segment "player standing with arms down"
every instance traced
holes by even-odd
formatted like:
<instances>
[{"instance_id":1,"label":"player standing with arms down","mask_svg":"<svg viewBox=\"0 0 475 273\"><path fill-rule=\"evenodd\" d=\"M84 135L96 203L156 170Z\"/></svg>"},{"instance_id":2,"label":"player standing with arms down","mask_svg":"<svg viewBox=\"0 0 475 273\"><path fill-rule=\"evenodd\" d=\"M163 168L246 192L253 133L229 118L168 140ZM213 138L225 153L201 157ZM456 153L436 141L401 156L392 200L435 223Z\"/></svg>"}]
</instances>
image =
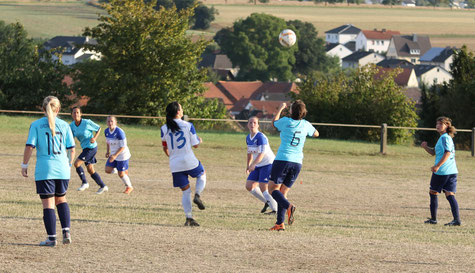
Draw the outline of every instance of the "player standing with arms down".
<instances>
[{"instance_id":1,"label":"player standing with arms down","mask_svg":"<svg viewBox=\"0 0 475 273\"><path fill-rule=\"evenodd\" d=\"M172 102L166 106L166 124L161 127L161 136L164 153L169 157L169 163L173 178L173 183L174 187L179 187L182 191L182 204L186 217L185 226L200 226L192 217L192 210L191 191L189 183L188 176L196 178L196 187L193 202L197 205L200 210L206 209L200 198L200 196L206 185L206 173L201 163L196 157L193 152L192 147L197 148L202 141L197 135L194 126L190 123L182 120L183 114L182 106L177 102Z\"/></svg>"},{"instance_id":2,"label":"player standing with arms down","mask_svg":"<svg viewBox=\"0 0 475 273\"><path fill-rule=\"evenodd\" d=\"M70 168L75 152L75 144L73 135L67 122L57 118L60 108L60 102L55 96L49 96L44 99L42 106L46 116L33 122L30 127L25 149L21 172L24 177L28 177L28 163L34 148L37 148L37 159L35 169L35 177L36 189L42 201L43 209L43 220L48 237L46 240L41 242L39 246L56 246L56 217L54 205L56 205L62 228L63 238L63 244L67 244L71 243L70 227L70 209L65 197L68 187L70 176ZM71 153L68 159L68 149Z\"/></svg>"},{"instance_id":3,"label":"player standing with arms down","mask_svg":"<svg viewBox=\"0 0 475 273\"><path fill-rule=\"evenodd\" d=\"M81 165L85 163L88 172L94 180L100 187L96 193L99 194L108 191L108 188L102 180L99 174L94 169L94 165L97 161L95 157L98 148L96 140L100 133L101 129L99 125L88 119L82 119L82 112L80 107L74 107L71 114L74 121L70 123L70 127L74 136L78 139L83 150L74 163L74 166L83 184L78 189L78 191L83 191L89 187L84 171Z\"/></svg>"},{"instance_id":4,"label":"player standing with arms down","mask_svg":"<svg viewBox=\"0 0 475 273\"><path fill-rule=\"evenodd\" d=\"M269 188L273 198L277 201L278 205L277 218L276 225L270 229L275 231L285 230L284 223L286 211L288 216L288 224L291 225L294 221L294 215L296 207L287 200L287 195L294 182L295 182L301 169L303 158L303 148L307 136L319 137L319 133L309 122L303 119L307 113L306 106L301 100L297 100L291 105L290 112L291 118L285 117L279 119L282 112L287 106L285 102L281 105L273 120L273 125L280 133L281 142L275 159L272 166Z\"/></svg>"},{"instance_id":5,"label":"player standing with arms down","mask_svg":"<svg viewBox=\"0 0 475 273\"><path fill-rule=\"evenodd\" d=\"M424 223L431 224L437 224L438 194L444 191L446 197L450 204L453 216L453 220L445 225L450 226L460 226L461 222L459 214L459 210L458 203L455 198L456 187L457 183L457 175L458 171L456 166L455 157L455 147L452 139L456 132L456 128L452 124L451 119L446 117L438 117L436 123L436 129L440 136L434 149L427 146L427 142L422 142L421 146L430 154L435 156L435 164L431 167L432 175L430 183L430 207L431 217Z\"/></svg>"},{"instance_id":6,"label":"player standing with arms down","mask_svg":"<svg viewBox=\"0 0 475 273\"><path fill-rule=\"evenodd\" d=\"M270 147L268 139L263 133L259 131L259 121L257 117L254 116L248 119L248 128L250 132L246 138L247 148L247 167L246 172L248 176L246 183L246 189L259 200L265 204L263 209L260 212L264 214L269 205L272 211L269 213L275 213L277 210L277 204L268 191L268 183L269 177L272 167L272 163L275 157Z\"/></svg>"},{"instance_id":7,"label":"player standing with arms down","mask_svg":"<svg viewBox=\"0 0 475 273\"><path fill-rule=\"evenodd\" d=\"M132 184L128 175L128 168L129 160L131 156L127 143L125 132L121 128L117 127L117 120L115 116L107 116L107 122L108 128L104 131L106 139L107 147L106 157L108 160L106 161L105 172L109 174L113 173L114 169L117 169L118 175L125 185L126 187L124 194L130 194L133 190Z\"/></svg>"}]
</instances>

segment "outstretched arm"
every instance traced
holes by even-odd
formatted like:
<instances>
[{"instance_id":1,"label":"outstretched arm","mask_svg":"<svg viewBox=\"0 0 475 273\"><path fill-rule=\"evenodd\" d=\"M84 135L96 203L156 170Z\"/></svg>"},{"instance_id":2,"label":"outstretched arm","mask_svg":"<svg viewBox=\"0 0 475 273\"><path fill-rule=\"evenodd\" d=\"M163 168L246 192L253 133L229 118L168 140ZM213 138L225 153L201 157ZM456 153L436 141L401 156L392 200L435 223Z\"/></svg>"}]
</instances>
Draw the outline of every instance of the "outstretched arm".
<instances>
[{"instance_id":1,"label":"outstretched arm","mask_svg":"<svg viewBox=\"0 0 475 273\"><path fill-rule=\"evenodd\" d=\"M278 111L274 117L272 121L272 126L276 129L277 129L274 124L274 122L275 122L280 119L281 114L283 110L287 107L287 105L285 102L281 104Z\"/></svg>"},{"instance_id":2,"label":"outstretched arm","mask_svg":"<svg viewBox=\"0 0 475 273\"><path fill-rule=\"evenodd\" d=\"M425 149L424 150L430 154L430 155L434 156L435 154L435 152L434 148L428 147L427 142L425 141L421 143L421 147Z\"/></svg>"}]
</instances>

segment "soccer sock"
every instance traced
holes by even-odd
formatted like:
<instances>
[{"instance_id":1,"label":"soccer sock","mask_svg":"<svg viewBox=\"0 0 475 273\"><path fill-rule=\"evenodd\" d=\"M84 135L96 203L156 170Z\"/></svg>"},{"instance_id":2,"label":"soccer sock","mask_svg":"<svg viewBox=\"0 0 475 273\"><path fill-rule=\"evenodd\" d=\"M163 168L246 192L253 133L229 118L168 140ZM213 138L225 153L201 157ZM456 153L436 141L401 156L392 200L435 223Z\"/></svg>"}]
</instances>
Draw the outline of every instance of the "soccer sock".
<instances>
[{"instance_id":1,"label":"soccer sock","mask_svg":"<svg viewBox=\"0 0 475 273\"><path fill-rule=\"evenodd\" d=\"M61 226L63 230L67 228L69 229L70 227L70 210L69 206L67 202L64 202L59 204L55 207L57 207L58 215L60 220Z\"/></svg>"},{"instance_id":2,"label":"soccer sock","mask_svg":"<svg viewBox=\"0 0 475 273\"><path fill-rule=\"evenodd\" d=\"M191 194L191 190L190 188L186 189L188 190L182 191L182 206L183 206L186 217L187 218L192 218L192 207Z\"/></svg>"},{"instance_id":3,"label":"soccer sock","mask_svg":"<svg viewBox=\"0 0 475 273\"><path fill-rule=\"evenodd\" d=\"M290 206L290 202L284 197L283 193L278 190L274 190L272 193L272 196L277 203L281 206L286 209Z\"/></svg>"},{"instance_id":4,"label":"soccer sock","mask_svg":"<svg viewBox=\"0 0 475 273\"><path fill-rule=\"evenodd\" d=\"M54 209L46 208L48 209L43 209L43 219L46 231L48 235L49 240L56 240L56 216L55 211Z\"/></svg>"},{"instance_id":5,"label":"soccer sock","mask_svg":"<svg viewBox=\"0 0 475 273\"><path fill-rule=\"evenodd\" d=\"M101 188L105 187L105 183L102 180L100 176L96 171L95 173L91 174L91 176L94 180Z\"/></svg>"},{"instance_id":6,"label":"soccer sock","mask_svg":"<svg viewBox=\"0 0 475 273\"><path fill-rule=\"evenodd\" d=\"M195 193L199 195L201 195L201 194L204 189L206 185L206 174L204 174L197 178L196 182L196 186Z\"/></svg>"},{"instance_id":7,"label":"soccer sock","mask_svg":"<svg viewBox=\"0 0 475 273\"><path fill-rule=\"evenodd\" d=\"M460 221L459 211L458 202L456 200L454 195L450 195L446 197L450 204L452 213L454 218L454 220Z\"/></svg>"},{"instance_id":8,"label":"soccer sock","mask_svg":"<svg viewBox=\"0 0 475 273\"><path fill-rule=\"evenodd\" d=\"M126 173L124 176L120 178L127 187L132 187L132 185L130 179Z\"/></svg>"},{"instance_id":9,"label":"soccer sock","mask_svg":"<svg viewBox=\"0 0 475 273\"><path fill-rule=\"evenodd\" d=\"M432 220L436 220L437 218L438 200L438 196L433 194L430 194L430 206L431 218Z\"/></svg>"},{"instance_id":10,"label":"soccer sock","mask_svg":"<svg viewBox=\"0 0 475 273\"><path fill-rule=\"evenodd\" d=\"M249 192L256 197L256 198L264 203L268 202L267 201L265 197L263 195L259 187L256 187Z\"/></svg>"},{"instance_id":11,"label":"soccer sock","mask_svg":"<svg viewBox=\"0 0 475 273\"><path fill-rule=\"evenodd\" d=\"M80 178L83 184L87 184L88 183L86 179L86 176L85 176L83 168L80 166L76 168L76 171Z\"/></svg>"},{"instance_id":12,"label":"soccer sock","mask_svg":"<svg viewBox=\"0 0 475 273\"><path fill-rule=\"evenodd\" d=\"M288 207L282 207L279 203L277 213L277 219L276 224L282 224L285 220L285 216L287 208Z\"/></svg>"},{"instance_id":13,"label":"soccer sock","mask_svg":"<svg viewBox=\"0 0 475 273\"><path fill-rule=\"evenodd\" d=\"M277 211L277 203L268 192L268 190L265 191L261 193L263 194L263 195L267 201L272 211Z\"/></svg>"}]
</instances>

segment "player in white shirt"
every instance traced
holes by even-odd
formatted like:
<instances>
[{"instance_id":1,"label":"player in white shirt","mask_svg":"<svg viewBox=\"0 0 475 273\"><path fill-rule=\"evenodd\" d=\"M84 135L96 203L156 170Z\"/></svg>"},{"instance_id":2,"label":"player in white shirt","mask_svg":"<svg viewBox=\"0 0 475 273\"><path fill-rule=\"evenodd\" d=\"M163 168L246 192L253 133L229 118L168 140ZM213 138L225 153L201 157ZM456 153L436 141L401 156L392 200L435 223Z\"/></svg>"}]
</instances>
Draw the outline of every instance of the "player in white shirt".
<instances>
[{"instance_id":1,"label":"player in white shirt","mask_svg":"<svg viewBox=\"0 0 475 273\"><path fill-rule=\"evenodd\" d=\"M108 128L104 131L107 145L107 149L106 158L108 158L105 168L105 172L109 174L113 173L116 168L118 172L118 175L125 185L126 187L124 194L130 194L133 190L132 184L128 175L128 163L131 156L127 143L125 132L121 128L117 127L117 121L116 117L112 116L107 116L107 122Z\"/></svg>"},{"instance_id":2,"label":"player in white shirt","mask_svg":"<svg viewBox=\"0 0 475 273\"><path fill-rule=\"evenodd\" d=\"M259 131L259 121L257 117L254 116L249 119L248 124L249 134L246 138L247 148L247 167L246 172L248 176L246 183L246 189L259 200L265 204L263 210L262 208L261 213L265 213L268 207L270 206L272 211L270 213L276 213L277 209L277 204L268 191L268 183L270 174L275 156L271 149L268 139L263 133Z\"/></svg>"},{"instance_id":3,"label":"player in white shirt","mask_svg":"<svg viewBox=\"0 0 475 273\"><path fill-rule=\"evenodd\" d=\"M197 135L194 126L190 123L182 120L183 114L182 106L177 102L171 102L166 109L166 124L161 127L161 135L163 150L169 158L169 163L173 178L173 183L174 187L179 187L182 191L182 203L186 217L185 226L200 226L192 217L192 210L191 191L189 183L188 176L196 178L196 184L195 195L193 201L201 211L206 208L200 198L200 196L206 185L206 176L205 171L199 160L195 156L191 147L197 148L202 141Z\"/></svg>"}]
</instances>

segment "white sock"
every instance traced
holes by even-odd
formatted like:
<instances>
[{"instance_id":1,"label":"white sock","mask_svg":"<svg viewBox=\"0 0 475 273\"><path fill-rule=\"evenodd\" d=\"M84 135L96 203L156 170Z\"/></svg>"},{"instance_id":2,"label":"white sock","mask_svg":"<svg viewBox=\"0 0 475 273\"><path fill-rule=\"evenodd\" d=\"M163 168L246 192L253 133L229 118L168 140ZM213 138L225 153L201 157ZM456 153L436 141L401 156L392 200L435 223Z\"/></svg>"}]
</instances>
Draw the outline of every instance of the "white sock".
<instances>
[{"instance_id":1,"label":"white sock","mask_svg":"<svg viewBox=\"0 0 475 273\"><path fill-rule=\"evenodd\" d=\"M132 187L132 185L129 177L127 177L129 176L125 174L124 176L120 178L127 187Z\"/></svg>"},{"instance_id":2,"label":"white sock","mask_svg":"<svg viewBox=\"0 0 475 273\"><path fill-rule=\"evenodd\" d=\"M204 189L206 185L206 174L203 174L203 175L197 178L196 182L196 186L195 193L199 195L201 195L201 194Z\"/></svg>"},{"instance_id":3,"label":"white sock","mask_svg":"<svg viewBox=\"0 0 475 273\"><path fill-rule=\"evenodd\" d=\"M249 192L256 197L258 199L264 203L268 202L267 201L265 197L263 195L259 187L256 187Z\"/></svg>"},{"instance_id":4,"label":"white sock","mask_svg":"<svg viewBox=\"0 0 475 273\"><path fill-rule=\"evenodd\" d=\"M187 218L192 218L192 207L191 194L191 190L190 188L186 189L188 190L182 191L182 206L183 206L186 217Z\"/></svg>"},{"instance_id":5,"label":"white sock","mask_svg":"<svg viewBox=\"0 0 475 273\"><path fill-rule=\"evenodd\" d=\"M273 211L277 211L277 203L269 193L268 190L267 190L262 193L265 198L268 202L269 205L272 210Z\"/></svg>"}]
</instances>

